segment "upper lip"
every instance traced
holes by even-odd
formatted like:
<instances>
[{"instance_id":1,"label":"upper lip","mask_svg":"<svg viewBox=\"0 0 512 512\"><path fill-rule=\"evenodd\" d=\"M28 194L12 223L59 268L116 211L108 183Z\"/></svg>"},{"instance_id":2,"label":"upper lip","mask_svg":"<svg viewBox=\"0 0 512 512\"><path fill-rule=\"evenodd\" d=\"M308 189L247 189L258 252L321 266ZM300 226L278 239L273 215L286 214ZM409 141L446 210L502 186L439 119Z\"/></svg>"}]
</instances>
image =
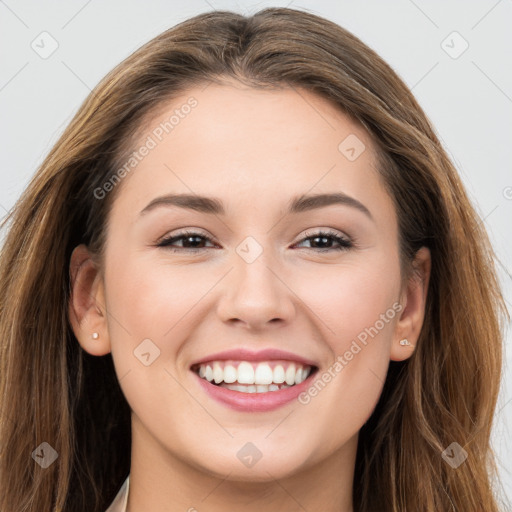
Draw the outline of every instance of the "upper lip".
<instances>
[{"instance_id":1,"label":"upper lip","mask_svg":"<svg viewBox=\"0 0 512 512\"><path fill-rule=\"evenodd\" d=\"M315 362L311 360L287 351L271 348L264 349L259 351L253 351L243 348L232 349L219 352L206 356L193 362L190 366L198 365L207 362L225 360L250 361L289 360L313 367L317 365Z\"/></svg>"}]
</instances>

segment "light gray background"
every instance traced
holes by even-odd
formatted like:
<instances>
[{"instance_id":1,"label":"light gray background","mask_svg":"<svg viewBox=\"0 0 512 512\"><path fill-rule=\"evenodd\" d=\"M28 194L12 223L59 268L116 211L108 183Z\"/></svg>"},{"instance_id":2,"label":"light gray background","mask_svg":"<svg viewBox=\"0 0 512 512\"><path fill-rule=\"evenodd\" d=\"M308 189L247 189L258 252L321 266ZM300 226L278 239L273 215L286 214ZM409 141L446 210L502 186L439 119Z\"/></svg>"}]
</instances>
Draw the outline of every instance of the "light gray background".
<instances>
[{"instance_id":1,"label":"light gray background","mask_svg":"<svg viewBox=\"0 0 512 512\"><path fill-rule=\"evenodd\" d=\"M462 176L468 190L491 236L499 258L498 268L509 307L512 303L512 238L510 234L512 215L512 0L452 1L395 0L386 2L341 0L266 2L195 0L100 1L96 0L72 1L0 0L0 137L3 145L0 154L0 218L11 208L32 175L89 92L107 72L142 44L166 29L191 16L215 9L230 9L247 15L267 6L288 6L309 11L330 19L351 31L379 53L398 73L410 87L429 117ZM505 375L499 401L493 437L505 493L512 502L512 450L510 422L512 418L512 385L511 354L507 348L505 355ZM31 47L32 42L47 50L51 48L49 36L39 36L45 30L58 42L58 49L45 60ZM507 347L512 338L508 329Z\"/></svg>"}]
</instances>

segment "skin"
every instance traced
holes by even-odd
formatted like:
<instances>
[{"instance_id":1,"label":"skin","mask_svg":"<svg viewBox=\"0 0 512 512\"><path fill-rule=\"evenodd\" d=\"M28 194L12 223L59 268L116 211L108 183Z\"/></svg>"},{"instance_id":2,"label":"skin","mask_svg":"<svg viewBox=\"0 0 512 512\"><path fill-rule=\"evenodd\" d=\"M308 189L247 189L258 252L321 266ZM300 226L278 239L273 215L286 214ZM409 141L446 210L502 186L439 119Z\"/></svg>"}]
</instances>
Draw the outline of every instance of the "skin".
<instances>
[{"instance_id":1,"label":"skin","mask_svg":"<svg viewBox=\"0 0 512 512\"><path fill-rule=\"evenodd\" d=\"M301 89L261 91L230 82L191 89L171 103L163 105L141 134L139 147L157 125L193 95L199 103L123 181L110 216L105 259L101 268L95 265L85 246L78 246L72 254L71 271L74 287L68 313L80 345L89 353L100 356L111 352L120 384L132 411L132 452L128 511L219 511L232 510L280 512L301 510L352 511L352 488L359 429L370 416L380 396L390 360L404 360L412 355L423 321L431 258L426 247L417 252L416 263L421 279L401 280L396 212L377 171L372 141L366 131L323 98ZM236 346L252 349L280 348L316 361L320 377L366 328L370 327L397 302L403 307L307 405L294 401L270 412L237 412L207 397L189 367L194 360ZM225 215L214 215L173 206L161 206L139 215L150 200L168 193L188 193L216 197L224 203ZM300 194L343 192L364 204L373 218L349 205L337 204L295 214L284 214L289 200ZM195 254L182 249L187 238L173 243L177 252L156 245L163 236L177 234L184 228L207 236ZM321 227L353 239L354 247L336 252L337 242L331 238L322 245L311 238ZM148 337L160 349L160 356L146 367L134 355L135 348ZM356 135L367 149L351 162L337 147L350 134ZM249 264L235 250L248 235L258 242L264 252ZM263 455L250 469L240 462L236 453L251 441ZM412 346L398 344L405 337Z\"/></svg>"}]
</instances>

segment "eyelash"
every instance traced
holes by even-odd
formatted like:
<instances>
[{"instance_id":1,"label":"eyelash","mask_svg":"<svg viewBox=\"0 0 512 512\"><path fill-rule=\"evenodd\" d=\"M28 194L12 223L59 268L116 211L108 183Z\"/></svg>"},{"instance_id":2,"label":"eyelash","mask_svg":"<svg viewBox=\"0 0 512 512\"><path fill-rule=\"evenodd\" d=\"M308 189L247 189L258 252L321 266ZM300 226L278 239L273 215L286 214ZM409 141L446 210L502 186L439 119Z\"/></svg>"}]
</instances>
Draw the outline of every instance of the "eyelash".
<instances>
[{"instance_id":1,"label":"eyelash","mask_svg":"<svg viewBox=\"0 0 512 512\"><path fill-rule=\"evenodd\" d=\"M300 242L316 238L330 238L337 242L340 246L333 248L324 248L316 249L316 251L321 253L335 251L343 251L352 248L354 245L350 239L341 236L336 232L328 230L320 230L312 233L306 233L305 237ZM191 237L198 237L202 238L208 242L215 243L211 238L198 232L188 231L184 231L178 234L163 239L156 245L159 247L163 247L173 252L187 252L196 253L205 247L197 248L176 248L170 247L171 243Z\"/></svg>"}]
</instances>

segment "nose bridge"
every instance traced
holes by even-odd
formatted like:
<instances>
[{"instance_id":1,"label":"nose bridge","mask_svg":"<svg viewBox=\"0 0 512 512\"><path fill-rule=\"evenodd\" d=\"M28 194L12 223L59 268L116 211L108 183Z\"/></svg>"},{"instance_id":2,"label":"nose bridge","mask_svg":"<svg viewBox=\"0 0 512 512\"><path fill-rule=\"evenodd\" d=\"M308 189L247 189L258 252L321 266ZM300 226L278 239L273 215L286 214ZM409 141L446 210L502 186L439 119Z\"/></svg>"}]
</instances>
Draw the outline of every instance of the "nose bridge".
<instances>
[{"instance_id":1,"label":"nose bridge","mask_svg":"<svg viewBox=\"0 0 512 512\"><path fill-rule=\"evenodd\" d=\"M221 298L219 308L219 314L224 321L238 320L252 327L262 326L268 322L278 319L288 321L294 313L294 307L290 291L276 275L280 272L278 263L271 253L270 249L263 247L254 237L247 237L236 247L232 257L233 270L225 284L226 289Z\"/></svg>"}]
</instances>

